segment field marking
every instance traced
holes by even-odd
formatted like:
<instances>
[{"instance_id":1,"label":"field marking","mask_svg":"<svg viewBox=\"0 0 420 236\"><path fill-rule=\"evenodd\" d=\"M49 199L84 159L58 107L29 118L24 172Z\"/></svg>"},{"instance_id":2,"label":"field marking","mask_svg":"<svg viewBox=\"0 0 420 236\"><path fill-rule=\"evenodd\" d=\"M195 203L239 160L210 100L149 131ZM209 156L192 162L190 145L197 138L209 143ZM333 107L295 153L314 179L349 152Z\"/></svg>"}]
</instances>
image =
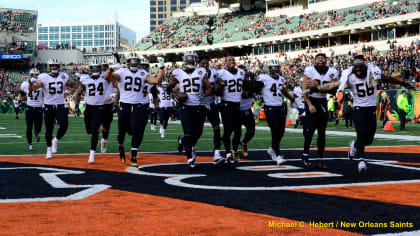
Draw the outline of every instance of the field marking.
<instances>
[{"instance_id":1,"label":"field marking","mask_svg":"<svg viewBox=\"0 0 420 236\"><path fill-rule=\"evenodd\" d=\"M126 172L133 174L151 176L168 177L163 181L170 185L180 187L196 189L215 190L227 190L250 191L267 191L290 190L306 189L339 187L362 186L380 185L393 184L416 183L420 183L420 179L406 180L375 181L371 182L357 183L331 184L319 185L288 186L277 186L269 187L263 186L245 187L223 186L215 186L195 184L191 184L183 182L184 179L200 177L205 177L205 174L181 174L161 173L149 172L141 170L149 167L153 167L173 165L186 165L186 163L168 163L164 164L158 164L144 165L137 167L130 167L126 168ZM381 165L387 162L383 160L369 159L367 163ZM328 160L348 160L348 158L328 158ZM273 162L268 160L266 161L249 161L250 165L253 162ZM212 164L212 162L201 162L198 164ZM300 159L290 159L286 161L300 161ZM406 169L407 168L394 166L394 167Z\"/></svg>"},{"instance_id":2,"label":"field marking","mask_svg":"<svg viewBox=\"0 0 420 236\"><path fill-rule=\"evenodd\" d=\"M22 138L22 136L15 134L0 134L0 138Z\"/></svg>"},{"instance_id":3,"label":"field marking","mask_svg":"<svg viewBox=\"0 0 420 236\"><path fill-rule=\"evenodd\" d=\"M0 171L5 170L13 170L36 169L46 171L56 171L52 173L39 173L40 177L46 182L53 188L63 189L70 188L88 188L75 193L61 197L47 197L31 198L9 199L0 199L0 203L24 202L43 201L55 201L76 200L80 200L100 192L111 187L112 186L102 184L84 185L70 185L66 183L58 177L58 175L79 174L84 174L84 171L77 171L64 169L41 167L13 167L9 168L0 168Z\"/></svg>"}]
</instances>

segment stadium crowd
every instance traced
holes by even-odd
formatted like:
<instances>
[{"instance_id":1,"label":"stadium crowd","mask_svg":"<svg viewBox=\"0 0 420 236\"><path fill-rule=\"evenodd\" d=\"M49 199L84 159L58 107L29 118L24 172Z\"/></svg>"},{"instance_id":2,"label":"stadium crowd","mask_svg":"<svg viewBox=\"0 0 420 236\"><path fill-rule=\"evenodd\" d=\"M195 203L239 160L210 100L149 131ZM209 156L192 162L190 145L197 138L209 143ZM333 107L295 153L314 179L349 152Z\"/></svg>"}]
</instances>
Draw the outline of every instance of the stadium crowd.
<instances>
[{"instance_id":1,"label":"stadium crowd","mask_svg":"<svg viewBox=\"0 0 420 236\"><path fill-rule=\"evenodd\" d=\"M13 11L9 9L5 9L4 11L0 10L0 31L3 32L16 33L20 33L29 31L32 26L32 31L33 31L35 22L37 16L33 14Z\"/></svg>"}]
</instances>

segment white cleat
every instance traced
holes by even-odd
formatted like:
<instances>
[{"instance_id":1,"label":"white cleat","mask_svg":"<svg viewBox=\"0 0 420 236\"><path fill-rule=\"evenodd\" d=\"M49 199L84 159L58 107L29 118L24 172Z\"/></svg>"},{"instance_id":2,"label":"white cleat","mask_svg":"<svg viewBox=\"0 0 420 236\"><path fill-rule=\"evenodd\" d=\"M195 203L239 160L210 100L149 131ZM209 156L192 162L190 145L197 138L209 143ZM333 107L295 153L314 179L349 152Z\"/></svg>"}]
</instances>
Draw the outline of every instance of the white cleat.
<instances>
[{"instance_id":1,"label":"white cleat","mask_svg":"<svg viewBox=\"0 0 420 236\"><path fill-rule=\"evenodd\" d=\"M349 159L352 160L356 154L355 141L356 140L351 140L349 144L350 148L348 154Z\"/></svg>"},{"instance_id":2,"label":"white cleat","mask_svg":"<svg viewBox=\"0 0 420 236\"><path fill-rule=\"evenodd\" d=\"M154 131L156 131L156 126L152 124L151 126L151 130Z\"/></svg>"},{"instance_id":3,"label":"white cleat","mask_svg":"<svg viewBox=\"0 0 420 236\"><path fill-rule=\"evenodd\" d=\"M28 145L28 149L29 151L33 151L33 146L32 145Z\"/></svg>"},{"instance_id":4,"label":"white cleat","mask_svg":"<svg viewBox=\"0 0 420 236\"><path fill-rule=\"evenodd\" d=\"M191 157L193 158L188 159L187 163L190 169L191 169L195 168L196 164L195 163L195 156Z\"/></svg>"},{"instance_id":5,"label":"white cleat","mask_svg":"<svg viewBox=\"0 0 420 236\"><path fill-rule=\"evenodd\" d=\"M215 150L214 153L214 159L213 163L216 164L216 165L221 163L225 161L225 158L224 157L220 155L220 151L219 150Z\"/></svg>"},{"instance_id":6,"label":"white cleat","mask_svg":"<svg viewBox=\"0 0 420 236\"><path fill-rule=\"evenodd\" d=\"M165 129L161 128L160 130L161 138L165 138Z\"/></svg>"},{"instance_id":7,"label":"white cleat","mask_svg":"<svg viewBox=\"0 0 420 236\"><path fill-rule=\"evenodd\" d=\"M276 159L277 165L281 165L285 160L284 161L284 156L280 155L276 157Z\"/></svg>"},{"instance_id":8,"label":"white cleat","mask_svg":"<svg viewBox=\"0 0 420 236\"><path fill-rule=\"evenodd\" d=\"M277 161L277 157L274 150L273 150L271 146L270 147L267 151L267 152L271 157L273 161Z\"/></svg>"},{"instance_id":9,"label":"white cleat","mask_svg":"<svg viewBox=\"0 0 420 236\"><path fill-rule=\"evenodd\" d=\"M359 161L358 166L358 172L361 174L363 174L367 172L367 168L366 164L364 160L360 160L362 161Z\"/></svg>"},{"instance_id":10,"label":"white cleat","mask_svg":"<svg viewBox=\"0 0 420 236\"><path fill-rule=\"evenodd\" d=\"M52 157L52 148L50 147L47 148L46 159L51 159Z\"/></svg>"},{"instance_id":11,"label":"white cleat","mask_svg":"<svg viewBox=\"0 0 420 236\"><path fill-rule=\"evenodd\" d=\"M52 141L52 153L57 153L58 149L58 139L55 137Z\"/></svg>"},{"instance_id":12,"label":"white cleat","mask_svg":"<svg viewBox=\"0 0 420 236\"><path fill-rule=\"evenodd\" d=\"M101 142L101 153L106 153L107 149L107 145L108 141L104 139L102 139Z\"/></svg>"},{"instance_id":13,"label":"white cleat","mask_svg":"<svg viewBox=\"0 0 420 236\"><path fill-rule=\"evenodd\" d=\"M91 149L89 158L88 163L94 163L94 161L95 151L92 151Z\"/></svg>"}]
</instances>

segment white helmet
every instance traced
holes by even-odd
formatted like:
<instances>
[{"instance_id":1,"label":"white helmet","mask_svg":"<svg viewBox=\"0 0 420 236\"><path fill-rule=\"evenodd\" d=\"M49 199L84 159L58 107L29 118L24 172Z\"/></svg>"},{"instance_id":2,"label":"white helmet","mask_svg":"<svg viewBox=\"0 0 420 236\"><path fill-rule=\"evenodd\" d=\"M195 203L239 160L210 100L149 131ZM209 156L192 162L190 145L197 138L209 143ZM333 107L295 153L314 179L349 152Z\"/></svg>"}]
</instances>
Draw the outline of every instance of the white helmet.
<instances>
[{"instance_id":1,"label":"white helmet","mask_svg":"<svg viewBox=\"0 0 420 236\"><path fill-rule=\"evenodd\" d=\"M57 58L54 58L50 59L47 63L49 71L53 73L59 73L58 69L56 70L51 70L51 68L50 67L54 65L58 66L59 68L61 65L61 64L58 60Z\"/></svg>"},{"instance_id":2,"label":"white helmet","mask_svg":"<svg viewBox=\"0 0 420 236\"><path fill-rule=\"evenodd\" d=\"M128 56L125 58L127 58L127 62L129 70L133 72L133 73L137 72L137 71L139 67L139 59L136 53L134 52L130 52Z\"/></svg>"},{"instance_id":3,"label":"white helmet","mask_svg":"<svg viewBox=\"0 0 420 236\"><path fill-rule=\"evenodd\" d=\"M142 69L148 70L150 66L148 61L146 57L141 56L140 59L140 60L139 64Z\"/></svg>"},{"instance_id":4,"label":"white helmet","mask_svg":"<svg viewBox=\"0 0 420 236\"><path fill-rule=\"evenodd\" d=\"M98 60L99 59L94 59L90 62L89 66L90 74L93 77L99 77L101 70L101 65Z\"/></svg>"},{"instance_id":5,"label":"white helmet","mask_svg":"<svg viewBox=\"0 0 420 236\"><path fill-rule=\"evenodd\" d=\"M188 69L195 69L198 60L198 56L196 55L194 51L186 51L184 54L183 58L184 66Z\"/></svg>"},{"instance_id":6,"label":"white helmet","mask_svg":"<svg viewBox=\"0 0 420 236\"><path fill-rule=\"evenodd\" d=\"M272 59L267 62L267 71L270 75L272 77L277 80L280 74L280 65L278 61L274 59Z\"/></svg>"},{"instance_id":7,"label":"white helmet","mask_svg":"<svg viewBox=\"0 0 420 236\"><path fill-rule=\"evenodd\" d=\"M35 75L36 76L40 74L39 70L36 68L34 68L30 70L29 73L30 76L34 76Z\"/></svg>"}]
</instances>

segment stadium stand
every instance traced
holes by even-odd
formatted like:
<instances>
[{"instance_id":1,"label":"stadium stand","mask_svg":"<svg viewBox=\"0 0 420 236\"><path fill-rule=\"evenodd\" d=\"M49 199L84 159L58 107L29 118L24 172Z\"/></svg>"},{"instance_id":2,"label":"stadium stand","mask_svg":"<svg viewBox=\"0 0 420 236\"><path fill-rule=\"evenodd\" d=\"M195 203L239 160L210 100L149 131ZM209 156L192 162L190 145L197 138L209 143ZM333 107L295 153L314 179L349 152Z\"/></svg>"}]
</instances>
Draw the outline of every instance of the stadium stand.
<instances>
[{"instance_id":1,"label":"stadium stand","mask_svg":"<svg viewBox=\"0 0 420 236\"><path fill-rule=\"evenodd\" d=\"M325 12L319 12L305 13L298 16L291 16L281 15L273 17L268 17L261 11L233 13L229 14L217 15L214 18L214 30L209 30L206 24L206 18L209 16L185 16L173 18L151 33L147 38L143 39L136 49L142 51L189 47L207 45L206 35L211 32L214 44L261 38L273 36L287 35L300 32L343 26L379 19L385 19L390 17L403 15L418 12L420 4L418 1L403 1L397 2L389 0L366 4L355 7L332 10Z\"/></svg>"}]
</instances>

